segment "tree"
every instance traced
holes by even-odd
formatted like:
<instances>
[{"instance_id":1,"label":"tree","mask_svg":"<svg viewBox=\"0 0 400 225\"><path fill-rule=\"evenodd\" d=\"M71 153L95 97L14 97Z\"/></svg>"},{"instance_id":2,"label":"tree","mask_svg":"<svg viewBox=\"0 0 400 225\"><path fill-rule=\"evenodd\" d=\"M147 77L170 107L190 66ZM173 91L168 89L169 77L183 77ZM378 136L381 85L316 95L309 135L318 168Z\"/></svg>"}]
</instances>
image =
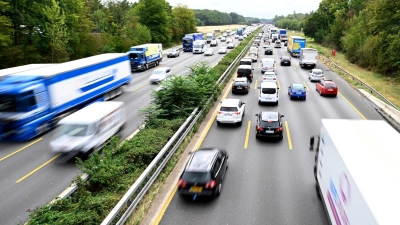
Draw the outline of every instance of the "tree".
<instances>
[{"instance_id":1,"label":"tree","mask_svg":"<svg viewBox=\"0 0 400 225\"><path fill-rule=\"evenodd\" d=\"M185 35L183 34L196 32L196 22L194 12L185 5L178 4L177 6L172 9L172 14L176 25L174 29L174 34L175 40L179 40Z\"/></svg>"},{"instance_id":2,"label":"tree","mask_svg":"<svg viewBox=\"0 0 400 225\"><path fill-rule=\"evenodd\" d=\"M46 6L43 10L44 14L47 16L48 22L46 22L46 26L45 35L50 39L51 53L51 62L54 62L54 56L57 52L61 53L65 53L65 48L67 44L68 40L68 35L67 28L65 22L65 16L58 3L54 0L52 0L52 7ZM56 61L60 63L60 59Z\"/></svg>"}]
</instances>

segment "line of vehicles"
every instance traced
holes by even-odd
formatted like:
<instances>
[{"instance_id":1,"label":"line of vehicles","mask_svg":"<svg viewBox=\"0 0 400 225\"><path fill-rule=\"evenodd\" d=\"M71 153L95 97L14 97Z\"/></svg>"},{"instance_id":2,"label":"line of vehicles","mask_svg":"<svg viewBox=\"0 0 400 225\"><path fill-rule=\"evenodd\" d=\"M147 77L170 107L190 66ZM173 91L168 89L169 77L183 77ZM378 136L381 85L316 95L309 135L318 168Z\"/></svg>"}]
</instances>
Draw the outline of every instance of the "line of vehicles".
<instances>
[{"instance_id":1,"label":"line of vehicles","mask_svg":"<svg viewBox=\"0 0 400 225\"><path fill-rule=\"evenodd\" d=\"M361 120L331 119L322 119L319 136L310 138L310 150L314 149L315 138L317 144L315 157L314 172L317 194L323 202L331 224L394 224L397 220L395 206L400 199L400 195L398 191L400 187L400 153L395 147L400 134L386 122L382 120L375 121ZM213 148L209 149L201 149L192 154L178 183L179 193L185 196L189 195L195 199L199 195L218 195L221 193L222 181L228 168L229 156L226 150L221 148ZM283 115L279 112L270 111L266 110L256 114L256 138L266 138L283 139ZM237 97L222 100L216 119L217 124L228 123L236 123L241 125L246 111L245 109L246 103ZM315 51L304 47L299 50L305 64L301 67L312 67L308 77L312 81L321 72L315 89L321 94L332 94L330 89L336 89L333 95L337 96L337 87L333 81L324 79L321 69L315 69L316 63L306 63L308 52L311 56ZM244 58L241 62L232 86L232 93L249 93L250 83L253 78L252 58ZM270 94L278 96L278 88L275 79L268 80L263 79L258 88L258 98ZM289 98L306 98L306 90L303 84L292 84L288 90ZM269 96L265 96L266 99L274 99ZM216 189L210 194L210 188ZM274 70L270 71L277 77Z\"/></svg>"}]
</instances>

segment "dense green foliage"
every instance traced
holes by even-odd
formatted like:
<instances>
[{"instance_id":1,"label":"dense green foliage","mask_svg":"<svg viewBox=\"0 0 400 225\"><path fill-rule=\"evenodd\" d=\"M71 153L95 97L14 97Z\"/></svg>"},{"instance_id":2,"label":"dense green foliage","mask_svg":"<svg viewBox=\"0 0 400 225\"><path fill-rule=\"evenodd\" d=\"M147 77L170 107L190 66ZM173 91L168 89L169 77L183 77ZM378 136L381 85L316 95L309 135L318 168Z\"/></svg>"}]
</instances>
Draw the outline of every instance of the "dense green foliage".
<instances>
[{"instance_id":1,"label":"dense green foliage","mask_svg":"<svg viewBox=\"0 0 400 225\"><path fill-rule=\"evenodd\" d=\"M275 17L275 22L278 27L300 30L301 26L305 35L312 38L318 43L336 50L343 51L349 61L369 70L398 79L400 76L400 56L398 53L400 49L400 26L399 22L400 16L400 1L384 0L322 0L317 10L303 16L299 17L294 14L286 17Z\"/></svg>"},{"instance_id":2,"label":"dense green foliage","mask_svg":"<svg viewBox=\"0 0 400 225\"><path fill-rule=\"evenodd\" d=\"M247 23L246 19L242 16L234 12L228 13L222 12L215 10L201 9L195 9L194 11L196 19L197 25L200 26L214 26L218 25L239 24L247 24Z\"/></svg>"},{"instance_id":3,"label":"dense green foliage","mask_svg":"<svg viewBox=\"0 0 400 225\"><path fill-rule=\"evenodd\" d=\"M206 60L190 66L188 76L175 76L171 79L163 81L160 85L164 88L161 92L152 91L152 101L148 107L142 110L144 114L146 125L136 136L120 145L120 139L114 139L103 150L101 154L96 153L84 161L78 158L76 163L81 171L90 175L90 179L85 182L76 177L73 181L77 183L79 189L69 197L44 206L38 207L33 211L27 224L41 225L46 224L100 224L127 190L135 181L182 124L195 107L201 107L212 94L219 94L221 90L215 83L221 75L249 42L257 32L244 40L233 50L226 54L217 66L211 68Z\"/></svg>"},{"instance_id":4,"label":"dense green foliage","mask_svg":"<svg viewBox=\"0 0 400 225\"><path fill-rule=\"evenodd\" d=\"M166 47L179 42L184 34L196 31L196 23L193 10L182 4L172 8L166 0L141 0L136 3L132 3L127 0L112 0L108 1L94 0L0 0L0 69L33 63L58 63L90 56L108 52L125 52L132 46L140 44L154 42L161 43Z\"/></svg>"}]
</instances>

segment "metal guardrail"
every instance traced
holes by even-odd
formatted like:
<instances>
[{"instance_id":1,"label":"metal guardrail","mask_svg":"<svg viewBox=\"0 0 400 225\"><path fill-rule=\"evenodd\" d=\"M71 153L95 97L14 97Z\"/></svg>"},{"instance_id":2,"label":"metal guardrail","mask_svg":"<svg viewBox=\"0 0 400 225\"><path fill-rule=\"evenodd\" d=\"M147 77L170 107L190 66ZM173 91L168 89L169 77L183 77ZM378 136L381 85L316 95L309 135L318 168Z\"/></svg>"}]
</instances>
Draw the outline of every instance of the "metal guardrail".
<instances>
[{"instance_id":1,"label":"metal guardrail","mask_svg":"<svg viewBox=\"0 0 400 225\"><path fill-rule=\"evenodd\" d=\"M115 206L101 224L102 225L116 224L119 225L124 223L135 209L163 169L169 160L189 133L198 120L202 115L206 107L213 102L214 95L212 95L199 112L197 107L186 120L184 123L167 143L155 158L121 199ZM252 44L252 39L248 44L219 78L217 82L219 85L223 84L227 77L231 74L232 70L246 52ZM127 209L122 213L121 214L122 209ZM114 222L117 218L118 222Z\"/></svg>"},{"instance_id":2,"label":"metal guardrail","mask_svg":"<svg viewBox=\"0 0 400 225\"><path fill-rule=\"evenodd\" d=\"M345 74L349 76L354 80L357 80L361 85L366 87L369 89L370 93L373 93L380 97L385 103L389 105L398 110L399 110L399 108L387 99L381 94L373 88L344 69L338 65L330 59L320 54L318 56L320 61L325 64L329 67L333 66L334 67Z\"/></svg>"}]
</instances>

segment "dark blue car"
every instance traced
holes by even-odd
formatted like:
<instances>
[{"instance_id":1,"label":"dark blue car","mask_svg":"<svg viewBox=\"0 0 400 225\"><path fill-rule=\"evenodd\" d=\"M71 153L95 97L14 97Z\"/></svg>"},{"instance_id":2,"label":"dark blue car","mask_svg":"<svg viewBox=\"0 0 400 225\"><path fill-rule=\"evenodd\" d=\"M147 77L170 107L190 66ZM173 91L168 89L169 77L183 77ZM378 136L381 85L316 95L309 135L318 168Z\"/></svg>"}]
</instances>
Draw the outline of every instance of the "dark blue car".
<instances>
[{"instance_id":1,"label":"dark blue car","mask_svg":"<svg viewBox=\"0 0 400 225\"><path fill-rule=\"evenodd\" d=\"M288 88L288 94L290 97L290 99L301 99L306 100L306 89L304 85L302 84L291 84Z\"/></svg>"}]
</instances>

